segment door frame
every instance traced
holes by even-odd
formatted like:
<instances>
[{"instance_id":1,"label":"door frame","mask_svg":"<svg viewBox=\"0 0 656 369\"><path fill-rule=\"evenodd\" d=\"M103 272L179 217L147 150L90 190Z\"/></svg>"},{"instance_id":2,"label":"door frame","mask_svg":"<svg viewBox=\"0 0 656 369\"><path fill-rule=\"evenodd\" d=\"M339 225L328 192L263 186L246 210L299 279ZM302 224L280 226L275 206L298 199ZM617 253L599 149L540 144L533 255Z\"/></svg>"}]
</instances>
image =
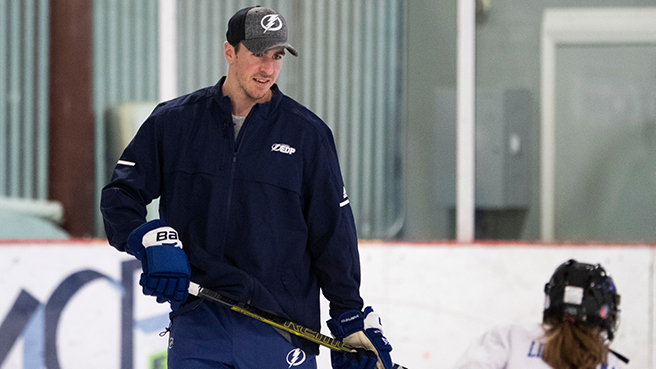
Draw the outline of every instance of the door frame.
<instances>
[{"instance_id":1,"label":"door frame","mask_svg":"<svg viewBox=\"0 0 656 369\"><path fill-rule=\"evenodd\" d=\"M555 236L555 113L556 49L560 45L645 44L656 44L656 6L635 8L549 8L544 10L541 34L541 135L540 173L541 237L542 242L554 242Z\"/></svg>"}]
</instances>

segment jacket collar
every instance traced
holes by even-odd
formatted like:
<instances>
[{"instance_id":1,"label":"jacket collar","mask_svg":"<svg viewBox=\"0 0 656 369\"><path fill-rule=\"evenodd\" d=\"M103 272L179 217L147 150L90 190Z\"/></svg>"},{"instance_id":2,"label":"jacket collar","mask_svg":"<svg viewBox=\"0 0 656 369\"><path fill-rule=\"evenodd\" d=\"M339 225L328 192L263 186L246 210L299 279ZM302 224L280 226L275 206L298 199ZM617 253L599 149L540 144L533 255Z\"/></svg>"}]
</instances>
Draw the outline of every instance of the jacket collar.
<instances>
[{"instance_id":1,"label":"jacket collar","mask_svg":"<svg viewBox=\"0 0 656 369\"><path fill-rule=\"evenodd\" d=\"M277 108L283 96L276 83L271 86L272 96L268 102L255 104L255 105L251 110L252 114L254 111L266 120ZM223 96L222 89L223 84L226 78L224 75L214 87L213 85L212 92L215 100L222 111L232 114L232 105L229 96Z\"/></svg>"}]
</instances>

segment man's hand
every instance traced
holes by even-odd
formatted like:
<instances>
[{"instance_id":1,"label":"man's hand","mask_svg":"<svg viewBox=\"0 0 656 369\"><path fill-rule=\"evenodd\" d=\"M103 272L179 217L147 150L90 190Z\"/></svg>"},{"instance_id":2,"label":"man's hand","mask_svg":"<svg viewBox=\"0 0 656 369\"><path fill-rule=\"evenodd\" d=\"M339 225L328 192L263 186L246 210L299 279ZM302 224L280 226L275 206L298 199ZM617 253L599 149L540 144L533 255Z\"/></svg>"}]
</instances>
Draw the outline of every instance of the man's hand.
<instances>
[{"instance_id":1,"label":"man's hand","mask_svg":"<svg viewBox=\"0 0 656 369\"><path fill-rule=\"evenodd\" d=\"M348 311L340 315L338 319L332 319L327 322L329 328L335 337L356 348L363 348L370 353L364 352L364 354L375 353L376 357L375 369L392 369L392 363L390 355L392 348L388 341L383 335L382 324L378 315L374 313L372 308L369 306L364 309L364 312L356 311ZM366 369L373 368L370 362L374 361L363 358L361 353L359 361L352 358L354 354L331 352L331 358L333 369Z\"/></svg>"},{"instance_id":2,"label":"man's hand","mask_svg":"<svg viewBox=\"0 0 656 369\"><path fill-rule=\"evenodd\" d=\"M164 225L160 220L156 219L146 223L133 230L127 239L127 251L136 256L141 261L143 272L139 281L145 295L157 296L157 303L171 302L171 309L176 310L187 300L190 277L190 266L177 232L172 227Z\"/></svg>"}]
</instances>

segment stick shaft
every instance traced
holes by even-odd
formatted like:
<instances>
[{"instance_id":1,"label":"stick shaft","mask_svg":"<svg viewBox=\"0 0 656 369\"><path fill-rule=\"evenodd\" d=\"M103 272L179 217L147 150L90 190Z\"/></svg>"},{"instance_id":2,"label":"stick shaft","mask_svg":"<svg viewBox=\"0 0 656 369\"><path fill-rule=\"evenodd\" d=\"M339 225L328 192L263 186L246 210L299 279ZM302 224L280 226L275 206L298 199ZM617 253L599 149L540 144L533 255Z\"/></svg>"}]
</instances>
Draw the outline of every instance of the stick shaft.
<instances>
[{"instance_id":1,"label":"stick shaft","mask_svg":"<svg viewBox=\"0 0 656 369\"><path fill-rule=\"evenodd\" d=\"M353 352L354 349L341 341L314 331L303 326L290 321L284 318L262 310L245 303L238 302L220 294L191 282L189 292L196 296L228 306L232 310L283 330L287 332L306 339L324 346L332 350L344 352Z\"/></svg>"},{"instance_id":2,"label":"stick shaft","mask_svg":"<svg viewBox=\"0 0 656 369\"><path fill-rule=\"evenodd\" d=\"M344 352L353 352L356 350L349 345L341 341L314 331L301 325L290 321L282 317L260 309L246 303L239 302L203 287L191 281L189 288L189 293L202 298L225 305L234 311L250 317L283 330L287 332L311 341L335 351ZM393 363L393 369L408 369L398 364Z\"/></svg>"}]
</instances>

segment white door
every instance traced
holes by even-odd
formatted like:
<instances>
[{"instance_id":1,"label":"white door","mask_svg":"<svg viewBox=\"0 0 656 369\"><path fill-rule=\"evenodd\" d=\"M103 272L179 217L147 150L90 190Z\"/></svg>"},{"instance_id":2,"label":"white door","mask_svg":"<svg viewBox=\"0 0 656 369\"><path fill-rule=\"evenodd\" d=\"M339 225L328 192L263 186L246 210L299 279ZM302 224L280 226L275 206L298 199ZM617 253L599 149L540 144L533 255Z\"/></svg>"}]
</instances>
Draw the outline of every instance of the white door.
<instances>
[{"instance_id":1,"label":"white door","mask_svg":"<svg viewBox=\"0 0 656 369\"><path fill-rule=\"evenodd\" d=\"M558 47L556 53L555 116L555 236L557 240L623 242L656 242L656 45L641 45L575 45Z\"/></svg>"}]
</instances>

